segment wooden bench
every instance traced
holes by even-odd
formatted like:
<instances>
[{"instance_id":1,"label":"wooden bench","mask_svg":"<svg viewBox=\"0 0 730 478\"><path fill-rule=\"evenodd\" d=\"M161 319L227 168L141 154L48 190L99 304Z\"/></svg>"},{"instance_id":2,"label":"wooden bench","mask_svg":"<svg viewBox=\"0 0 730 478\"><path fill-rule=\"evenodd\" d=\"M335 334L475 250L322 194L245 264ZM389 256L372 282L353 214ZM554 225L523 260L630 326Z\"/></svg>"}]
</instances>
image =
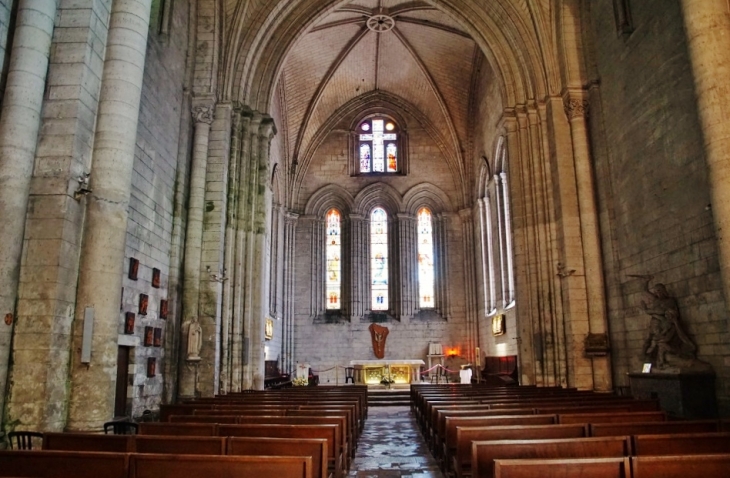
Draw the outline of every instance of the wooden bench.
<instances>
[{"instance_id":1,"label":"wooden bench","mask_svg":"<svg viewBox=\"0 0 730 478\"><path fill-rule=\"evenodd\" d=\"M579 423L620 423L643 422L662 422L666 421L666 412L628 412L606 413L578 413L558 414L558 423L562 424Z\"/></svg>"},{"instance_id":2,"label":"wooden bench","mask_svg":"<svg viewBox=\"0 0 730 478\"><path fill-rule=\"evenodd\" d=\"M133 454L131 458L129 478L204 478L219 477L223 478L246 477L312 478L312 457L274 456L215 456L195 455ZM96 475L100 477L105 475Z\"/></svg>"},{"instance_id":3,"label":"wooden bench","mask_svg":"<svg viewBox=\"0 0 730 478\"><path fill-rule=\"evenodd\" d=\"M542 440L512 440L472 441L472 478L491 478L495 473L494 460L499 459L538 459L561 458L613 458L630 456L630 437L603 437L595 438L550 439Z\"/></svg>"},{"instance_id":4,"label":"wooden bench","mask_svg":"<svg viewBox=\"0 0 730 478\"><path fill-rule=\"evenodd\" d=\"M130 454L124 453L105 453L85 452L51 451L42 450L37 451L0 451L0 476L7 477L71 478L127 478L130 470Z\"/></svg>"},{"instance_id":5,"label":"wooden bench","mask_svg":"<svg viewBox=\"0 0 730 478\"><path fill-rule=\"evenodd\" d=\"M51 432L44 433L43 450L66 451L84 451L126 453L135 451L133 441L136 435L105 435L86 433L56 433Z\"/></svg>"},{"instance_id":6,"label":"wooden bench","mask_svg":"<svg viewBox=\"0 0 730 478\"><path fill-rule=\"evenodd\" d=\"M688 455L697 454L730 454L730 433L689 433L685 434L637 435L632 437L633 454L640 456ZM730 469L727 474L730 475Z\"/></svg>"},{"instance_id":7,"label":"wooden bench","mask_svg":"<svg viewBox=\"0 0 730 478\"><path fill-rule=\"evenodd\" d=\"M227 446L226 442L226 438L216 437L184 436L135 436L133 441L134 445L134 452L139 453L170 454L183 455L193 454L202 455L225 455Z\"/></svg>"},{"instance_id":8,"label":"wooden bench","mask_svg":"<svg viewBox=\"0 0 730 478\"><path fill-rule=\"evenodd\" d=\"M537 477L544 478L629 478L631 474L631 468L628 456L620 458L574 459L544 460L533 459L529 460L510 460L496 459L494 465L494 478L533 478Z\"/></svg>"},{"instance_id":9,"label":"wooden bench","mask_svg":"<svg viewBox=\"0 0 730 478\"><path fill-rule=\"evenodd\" d=\"M329 478L327 467L327 439L301 439L267 438L230 437L228 441L227 455L257 455L280 456L312 456L312 473L314 478Z\"/></svg>"},{"instance_id":10,"label":"wooden bench","mask_svg":"<svg viewBox=\"0 0 730 478\"><path fill-rule=\"evenodd\" d=\"M700 477L727 477L730 469L730 454L723 455L694 455L672 456L640 456L631 458L631 465L633 473L633 478L677 478Z\"/></svg>"},{"instance_id":11,"label":"wooden bench","mask_svg":"<svg viewBox=\"0 0 730 478\"><path fill-rule=\"evenodd\" d=\"M217 436L218 424L180 423L161 423L154 422L152 423L139 423L138 435L166 435L189 436Z\"/></svg>"},{"instance_id":12,"label":"wooden bench","mask_svg":"<svg viewBox=\"0 0 730 478\"><path fill-rule=\"evenodd\" d=\"M662 434L685 433L699 433L714 432L718 431L718 421L704 420L702 421L678 421L656 422L624 423L593 423L589 425L589 435L593 437L610 436L635 435Z\"/></svg>"},{"instance_id":13,"label":"wooden bench","mask_svg":"<svg viewBox=\"0 0 730 478\"><path fill-rule=\"evenodd\" d=\"M502 440L552 439L561 438L579 438L588 436L588 428L586 424L570 424L568 425L530 425L479 427L457 427L456 449L454 453L451 469L455 472L458 478L471 476L472 442L477 441Z\"/></svg>"}]
</instances>

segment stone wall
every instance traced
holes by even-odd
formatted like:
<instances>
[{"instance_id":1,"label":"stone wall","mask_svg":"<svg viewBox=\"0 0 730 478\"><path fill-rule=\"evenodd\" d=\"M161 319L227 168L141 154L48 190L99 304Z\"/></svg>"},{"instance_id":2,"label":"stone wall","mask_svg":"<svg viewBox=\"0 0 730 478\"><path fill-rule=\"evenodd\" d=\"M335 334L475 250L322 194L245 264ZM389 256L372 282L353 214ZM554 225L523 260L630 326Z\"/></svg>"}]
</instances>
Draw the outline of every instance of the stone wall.
<instances>
[{"instance_id":1,"label":"stone wall","mask_svg":"<svg viewBox=\"0 0 730 478\"><path fill-rule=\"evenodd\" d=\"M333 130L314 155L302 186L298 212L302 212L311 195L326 185L335 184L347 190L353 197L370 184L380 182L390 185L402 195L418 184L429 182L442 189L448 197L452 209L458 202L458 193L445 159L436 144L421 126L408 117L410 175L404 176L352 177L348 175L348 134L343 123L342 128ZM314 370L323 371L348 364L353 359L374 359L367 319L326 323L315 323L311 312L312 260L315 254L312 248L312 220L300 215L297 223L296 240L294 299L294 349L295 361L310 363ZM445 347L458 349L459 356L448 361L447 367L451 368L465 362L469 347L466 338L466 316L462 221L456 211L447 211L447 232L448 276L444 278L448 286L448 318L427 320L405 317L400 321L393 321L383 324L390 329L384 356L389 359L426 359L429 342L441 343ZM335 370L320 373L321 384L335 384ZM339 381L343 380L344 372L339 370Z\"/></svg>"},{"instance_id":2,"label":"stone wall","mask_svg":"<svg viewBox=\"0 0 730 478\"><path fill-rule=\"evenodd\" d=\"M139 120L125 254L126 258L122 312L136 312L135 335L141 338L130 357L128 400L128 411L133 416L140 416L145 409L155 410L159 408L162 393L165 352L164 347L144 346L144 327L162 328L164 345L168 322L159 316L161 300L169 298L168 284L175 185L180 135L180 114L191 114L183 109L183 82L187 43L187 4L168 1L163 6L173 8L168 35L160 33L156 25L150 27ZM138 259L140 263L137 281L130 280L126 274L130 256ZM149 296L147 316L139 315L138 305L140 293ZM150 357L156 358L156 377L147 377L147 362ZM161 271L161 283L159 288L152 287L151 280L153 267ZM124 314L120 315L120 333L123 333Z\"/></svg>"},{"instance_id":3,"label":"stone wall","mask_svg":"<svg viewBox=\"0 0 730 478\"><path fill-rule=\"evenodd\" d=\"M626 372L640 370L642 345L650 318L640 310L643 283L628 274L653 274L656 282L664 283L671 295L677 298L684 327L697 344L699 358L712 364L718 376L717 393L725 414L730 410L730 336L723 301L705 158L679 1L656 0L631 3L634 32L618 36L610 0L593 3L591 10L597 65L601 80L600 95L592 98L602 115L591 116L593 144L608 146L597 153L597 181L601 215L612 227L602 229L604 262L615 266L607 269L608 301L613 358L613 372L616 385L627 386ZM601 122L605 129L605 137L600 136Z\"/></svg>"},{"instance_id":4,"label":"stone wall","mask_svg":"<svg viewBox=\"0 0 730 478\"><path fill-rule=\"evenodd\" d=\"M11 11L15 2L12 0L0 0L0 97L2 97L7 73L7 63L9 63L9 56L7 56L7 50L11 40L10 35L10 29Z\"/></svg>"}]
</instances>

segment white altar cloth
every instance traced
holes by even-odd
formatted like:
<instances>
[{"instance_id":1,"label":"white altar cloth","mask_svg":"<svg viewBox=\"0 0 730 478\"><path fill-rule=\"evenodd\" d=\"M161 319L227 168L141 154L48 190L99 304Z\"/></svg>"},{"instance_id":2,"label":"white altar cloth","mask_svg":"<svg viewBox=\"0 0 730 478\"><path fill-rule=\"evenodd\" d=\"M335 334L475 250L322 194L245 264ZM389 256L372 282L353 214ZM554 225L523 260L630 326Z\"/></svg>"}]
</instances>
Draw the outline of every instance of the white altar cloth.
<instances>
[{"instance_id":1,"label":"white altar cloth","mask_svg":"<svg viewBox=\"0 0 730 478\"><path fill-rule=\"evenodd\" d=\"M349 365L355 368L356 383L379 383L380 379L380 373L372 369L382 369L383 367L398 366L408 366L410 370L409 376L397 379L397 383L402 383L400 380L406 379L408 383L420 382L420 366L426 363L420 359L402 360L392 359L379 359L377 360L351 360ZM369 368L375 375L367 378Z\"/></svg>"}]
</instances>

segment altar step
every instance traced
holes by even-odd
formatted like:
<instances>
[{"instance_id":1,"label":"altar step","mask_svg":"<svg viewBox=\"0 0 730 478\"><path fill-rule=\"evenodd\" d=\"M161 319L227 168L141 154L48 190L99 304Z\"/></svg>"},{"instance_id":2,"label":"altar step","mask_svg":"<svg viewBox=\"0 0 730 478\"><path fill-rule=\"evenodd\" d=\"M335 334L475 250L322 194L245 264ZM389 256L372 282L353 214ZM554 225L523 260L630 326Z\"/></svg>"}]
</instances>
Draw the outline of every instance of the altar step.
<instances>
[{"instance_id":1,"label":"altar step","mask_svg":"<svg viewBox=\"0 0 730 478\"><path fill-rule=\"evenodd\" d=\"M373 390L371 388L368 392L368 407L389 406L410 406L410 389Z\"/></svg>"}]
</instances>

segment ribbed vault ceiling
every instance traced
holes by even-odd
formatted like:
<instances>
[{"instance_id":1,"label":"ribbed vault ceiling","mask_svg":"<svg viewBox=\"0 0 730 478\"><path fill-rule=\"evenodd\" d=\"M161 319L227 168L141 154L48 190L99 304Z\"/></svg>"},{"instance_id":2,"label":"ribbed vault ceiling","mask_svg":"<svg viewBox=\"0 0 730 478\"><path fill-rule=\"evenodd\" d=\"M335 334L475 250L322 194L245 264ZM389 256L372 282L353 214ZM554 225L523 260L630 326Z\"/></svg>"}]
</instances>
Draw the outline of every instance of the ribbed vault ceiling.
<instances>
[{"instance_id":1,"label":"ribbed vault ceiling","mask_svg":"<svg viewBox=\"0 0 730 478\"><path fill-rule=\"evenodd\" d=\"M432 6L420 1L390 0L354 0L328 14L310 28L287 55L279 80L279 90L286 96L286 136L291 157L297 158L307 150L318 131L339 108L358 97L380 92L401 98L415 107L433 124L438 126L456 157L460 156L467 138L470 87L481 53L472 39L453 21Z\"/></svg>"}]
</instances>

